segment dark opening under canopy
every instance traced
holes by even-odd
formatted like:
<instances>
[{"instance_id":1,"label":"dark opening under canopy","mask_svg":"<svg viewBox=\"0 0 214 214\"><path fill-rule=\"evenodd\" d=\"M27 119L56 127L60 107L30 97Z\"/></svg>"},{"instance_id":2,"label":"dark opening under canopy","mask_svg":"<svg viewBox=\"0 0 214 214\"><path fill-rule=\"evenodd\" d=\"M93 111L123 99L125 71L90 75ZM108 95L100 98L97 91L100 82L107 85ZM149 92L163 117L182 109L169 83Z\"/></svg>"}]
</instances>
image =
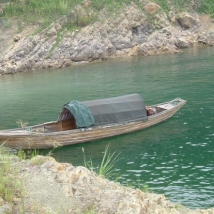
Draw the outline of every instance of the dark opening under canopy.
<instances>
[{"instance_id":1,"label":"dark opening under canopy","mask_svg":"<svg viewBox=\"0 0 214 214\"><path fill-rule=\"evenodd\" d=\"M125 95L117 97L102 99L81 102L77 101L72 101L64 105L61 113L59 116L58 121L66 120L74 117L78 128L85 127L89 127L93 125L102 125L114 123L118 123L140 119L147 120L147 112L143 100L139 94L128 94L130 95Z\"/></svg>"}]
</instances>

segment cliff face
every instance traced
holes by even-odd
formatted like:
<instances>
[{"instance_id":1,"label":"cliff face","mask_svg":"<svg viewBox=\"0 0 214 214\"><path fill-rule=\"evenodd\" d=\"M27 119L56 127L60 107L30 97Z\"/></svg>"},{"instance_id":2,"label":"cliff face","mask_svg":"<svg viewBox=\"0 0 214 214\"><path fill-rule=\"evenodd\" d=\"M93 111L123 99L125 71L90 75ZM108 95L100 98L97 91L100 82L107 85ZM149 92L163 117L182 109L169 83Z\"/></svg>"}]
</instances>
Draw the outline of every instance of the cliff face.
<instances>
[{"instance_id":1,"label":"cliff face","mask_svg":"<svg viewBox=\"0 0 214 214\"><path fill-rule=\"evenodd\" d=\"M0 39L1 54L0 65L0 74L8 74L30 70L67 67L73 64L98 60L106 60L113 57L129 57L137 55L151 55L163 53L174 53L179 52L184 48L200 45L214 45L214 24L208 16L201 16L192 10L188 12L177 13L172 9L167 16L160 6L154 3L142 0L140 6L133 3L125 7L116 14L111 14L111 18L105 10L100 12L98 20L94 23L78 30L70 31L66 29L67 23L73 20L76 16L86 17L93 13L90 9L90 4L80 5L70 12L70 16L64 16L47 28L36 34L31 33L36 30L36 26L24 30L19 34L15 34L15 28L11 29L9 33L2 28L0 23L1 32Z\"/></svg>"}]
</instances>

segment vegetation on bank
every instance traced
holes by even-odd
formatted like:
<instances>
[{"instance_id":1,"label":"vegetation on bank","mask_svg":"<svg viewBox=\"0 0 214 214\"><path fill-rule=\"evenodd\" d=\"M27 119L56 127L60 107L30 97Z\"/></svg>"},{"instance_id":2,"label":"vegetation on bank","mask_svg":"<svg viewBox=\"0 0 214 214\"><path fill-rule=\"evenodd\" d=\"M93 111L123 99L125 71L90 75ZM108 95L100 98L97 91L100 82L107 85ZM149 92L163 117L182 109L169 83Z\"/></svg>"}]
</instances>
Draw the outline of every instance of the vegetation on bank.
<instances>
[{"instance_id":1,"label":"vegetation on bank","mask_svg":"<svg viewBox=\"0 0 214 214\"><path fill-rule=\"evenodd\" d=\"M16 198L21 196L22 185L20 180L18 178L17 180L18 174L15 168L11 167L11 166L13 162L13 156L10 156L8 152L4 150L3 145L1 145L0 148L0 199L2 198L3 200L8 202L9 203L15 203L14 200Z\"/></svg>"},{"instance_id":2,"label":"vegetation on bank","mask_svg":"<svg viewBox=\"0 0 214 214\"><path fill-rule=\"evenodd\" d=\"M67 24L71 27L81 27L90 23L96 20L98 12L105 8L110 12L114 12L118 10L128 4L134 2L142 8L141 0L116 0L118 1L110 0L52 0L39 1L37 0L2 0L0 7L0 17L8 18L12 18L16 17L20 22L24 22L40 24L43 27L47 26L54 21L58 19L64 15L70 16L71 11L75 9L79 5L85 5L86 12L91 15L84 17L75 17L74 21ZM180 12L189 8L192 8L198 12L201 13L211 14L214 18L214 5L212 0L152 0L160 5L163 10L168 14L172 7L175 11Z\"/></svg>"},{"instance_id":3,"label":"vegetation on bank","mask_svg":"<svg viewBox=\"0 0 214 214\"><path fill-rule=\"evenodd\" d=\"M105 149L101 163L96 166L93 163L92 159L90 157L90 160L86 160L86 158L84 148L82 148L83 155L84 161L84 166L90 170L95 172L100 176L107 178L109 178L112 173L113 175L114 168L116 163L119 159L119 154L116 154L116 152L111 153L109 149L110 149L110 145L107 145Z\"/></svg>"}]
</instances>

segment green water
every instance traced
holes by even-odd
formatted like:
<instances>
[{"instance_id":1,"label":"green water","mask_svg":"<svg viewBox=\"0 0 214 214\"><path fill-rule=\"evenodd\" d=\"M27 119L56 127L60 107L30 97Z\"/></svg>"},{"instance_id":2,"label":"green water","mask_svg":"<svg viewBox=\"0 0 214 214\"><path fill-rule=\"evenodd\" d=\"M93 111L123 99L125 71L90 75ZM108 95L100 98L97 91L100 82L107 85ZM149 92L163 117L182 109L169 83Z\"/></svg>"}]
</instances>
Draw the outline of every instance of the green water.
<instances>
[{"instance_id":1,"label":"green water","mask_svg":"<svg viewBox=\"0 0 214 214\"><path fill-rule=\"evenodd\" d=\"M87 158L92 158L95 165L101 162L106 145L110 143L110 150L120 152L120 158L115 167L115 171L120 177L120 182L128 186L141 187L148 185L150 191L163 194L170 200L176 203L180 203L191 208L205 208L214 207L214 85L214 70L213 65L214 47L202 49L189 49L181 54L144 57L129 59L119 59L67 68L61 70L41 71L5 76L0 76L0 129L17 127L16 121L20 119L30 125L52 120L56 120L63 104L71 100L86 100L104 98L131 93L140 93L147 104L158 103L180 97L187 100L187 104L174 116L170 119L149 129L130 134L93 142L60 148L54 151L54 157L61 162L69 162L75 165L83 165L82 146ZM117 179L115 175L110 179Z\"/></svg>"}]
</instances>

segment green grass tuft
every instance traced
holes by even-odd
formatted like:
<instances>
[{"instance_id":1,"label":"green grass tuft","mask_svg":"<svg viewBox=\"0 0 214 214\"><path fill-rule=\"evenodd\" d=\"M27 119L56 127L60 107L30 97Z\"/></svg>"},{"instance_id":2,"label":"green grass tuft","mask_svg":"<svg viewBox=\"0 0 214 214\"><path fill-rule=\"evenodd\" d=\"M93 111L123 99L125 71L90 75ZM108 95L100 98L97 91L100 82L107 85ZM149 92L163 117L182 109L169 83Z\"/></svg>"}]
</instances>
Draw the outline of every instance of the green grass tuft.
<instances>
[{"instance_id":1,"label":"green grass tuft","mask_svg":"<svg viewBox=\"0 0 214 214\"><path fill-rule=\"evenodd\" d=\"M110 147L110 145L108 144L105 149L103 157L101 163L96 166L95 167L91 158L90 159L88 162L86 159L84 151L84 148L82 148L84 159L84 166L89 169L96 172L99 175L107 178L111 176L111 175L114 170L115 165L116 163L119 159L119 154L116 154L116 152L111 153L109 149Z\"/></svg>"}]
</instances>

